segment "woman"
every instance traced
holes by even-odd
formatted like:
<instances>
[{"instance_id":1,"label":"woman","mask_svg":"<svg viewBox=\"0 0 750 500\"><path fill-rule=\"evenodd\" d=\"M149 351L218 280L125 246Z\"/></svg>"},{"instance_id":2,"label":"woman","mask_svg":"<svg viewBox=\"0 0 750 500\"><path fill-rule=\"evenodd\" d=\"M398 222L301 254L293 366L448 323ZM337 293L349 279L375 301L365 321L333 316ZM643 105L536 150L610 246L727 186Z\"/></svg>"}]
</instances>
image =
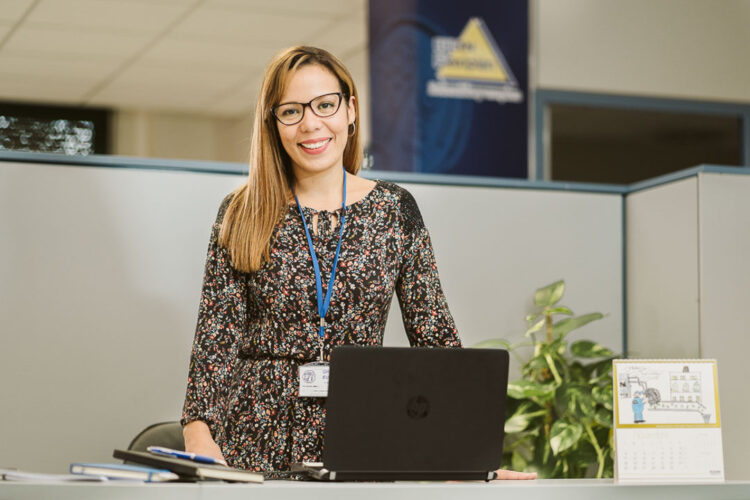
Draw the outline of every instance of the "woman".
<instances>
[{"instance_id":1,"label":"woman","mask_svg":"<svg viewBox=\"0 0 750 500\"><path fill-rule=\"evenodd\" d=\"M300 396L299 366L316 361L327 361L332 346L344 344L380 345L393 292L398 294L406 332L412 345L461 347L440 283L430 240L413 197L400 186L358 178L362 154L359 133L358 95L351 76L340 61L326 51L309 47L292 47L277 55L266 70L255 114L248 182L223 200L211 237L182 422L187 450L224 459L233 467L265 471L288 471L292 462L321 461L325 415L324 398Z\"/></svg>"}]
</instances>

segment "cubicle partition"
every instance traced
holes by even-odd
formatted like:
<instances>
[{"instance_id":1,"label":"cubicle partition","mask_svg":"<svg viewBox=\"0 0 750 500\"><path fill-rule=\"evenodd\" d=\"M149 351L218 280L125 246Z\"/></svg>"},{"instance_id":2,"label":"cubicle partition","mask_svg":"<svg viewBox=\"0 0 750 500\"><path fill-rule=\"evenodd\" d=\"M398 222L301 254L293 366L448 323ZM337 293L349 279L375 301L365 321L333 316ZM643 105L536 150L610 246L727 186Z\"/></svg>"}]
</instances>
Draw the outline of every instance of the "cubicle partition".
<instances>
[{"instance_id":1,"label":"cubicle partition","mask_svg":"<svg viewBox=\"0 0 750 500\"><path fill-rule=\"evenodd\" d=\"M712 358L718 361L719 389L726 478L731 479L750 479L750 434L747 428L747 417L750 413L750 402L747 397L748 357L750 350L750 331L747 311L750 304L750 180L749 169L703 167L633 186L626 198L627 242L627 326L628 350L631 357L667 358Z\"/></svg>"},{"instance_id":2,"label":"cubicle partition","mask_svg":"<svg viewBox=\"0 0 750 500\"><path fill-rule=\"evenodd\" d=\"M139 430L154 422L179 419L210 227L223 196L244 181L240 166L216 168L188 163L117 159L102 162L70 159L57 163L45 157L45 163L0 161L0 328L2 332L0 402L0 467L12 466L35 471L63 472L72 461L108 461L114 447L124 447ZM407 178L369 171L366 177L396 180L415 195L433 240L443 286L465 346L491 338L520 339L536 288L564 278L569 288L562 302L578 313L601 311L607 318L584 327L577 335L590 338L619 351L623 350L623 207L621 191L613 188L522 182L464 182L465 186L445 185L440 177ZM406 345L396 302L385 333L387 345Z\"/></svg>"}]
</instances>

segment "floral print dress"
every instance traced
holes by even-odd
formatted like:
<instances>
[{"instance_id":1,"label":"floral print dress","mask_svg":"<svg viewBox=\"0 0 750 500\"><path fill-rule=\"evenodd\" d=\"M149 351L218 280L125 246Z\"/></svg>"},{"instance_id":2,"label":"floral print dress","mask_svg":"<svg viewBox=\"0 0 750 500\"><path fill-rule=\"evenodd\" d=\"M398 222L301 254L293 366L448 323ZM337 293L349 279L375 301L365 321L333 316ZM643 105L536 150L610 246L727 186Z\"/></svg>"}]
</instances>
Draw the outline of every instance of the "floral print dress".
<instances>
[{"instance_id":1,"label":"floral print dress","mask_svg":"<svg viewBox=\"0 0 750 500\"><path fill-rule=\"evenodd\" d=\"M232 267L227 250L218 245L218 232L229 197L222 204L210 239L195 337L192 352L182 424L198 419L206 422L230 466L263 472L288 471L292 462L321 461L325 420L325 398L298 398L298 366L317 359L319 351L317 301L314 272L301 216L296 205L291 205L273 233L269 262L256 272L242 273ZM397 293L409 342L412 346L460 347L460 341L441 286L431 242L414 198L408 191L394 184L380 181L364 198L348 206L335 283L328 315L324 349L326 360L333 346L346 344L381 345L393 292ZM327 286L339 233L339 217L331 217L332 212L302 208L310 229L315 214L319 224L312 238L320 264L323 283Z\"/></svg>"}]
</instances>

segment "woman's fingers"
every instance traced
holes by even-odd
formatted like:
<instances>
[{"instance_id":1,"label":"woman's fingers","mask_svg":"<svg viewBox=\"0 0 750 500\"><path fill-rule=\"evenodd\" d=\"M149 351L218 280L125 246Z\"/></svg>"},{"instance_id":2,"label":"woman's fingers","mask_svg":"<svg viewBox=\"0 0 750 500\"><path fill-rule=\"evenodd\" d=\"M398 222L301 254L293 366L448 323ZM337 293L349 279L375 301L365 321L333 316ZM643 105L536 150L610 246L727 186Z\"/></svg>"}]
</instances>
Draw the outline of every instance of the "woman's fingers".
<instances>
[{"instance_id":1,"label":"woman's fingers","mask_svg":"<svg viewBox=\"0 0 750 500\"><path fill-rule=\"evenodd\" d=\"M530 473L513 471L511 470L499 469L496 471L498 480L528 480L537 478L537 473L535 472Z\"/></svg>"}]
</instances>

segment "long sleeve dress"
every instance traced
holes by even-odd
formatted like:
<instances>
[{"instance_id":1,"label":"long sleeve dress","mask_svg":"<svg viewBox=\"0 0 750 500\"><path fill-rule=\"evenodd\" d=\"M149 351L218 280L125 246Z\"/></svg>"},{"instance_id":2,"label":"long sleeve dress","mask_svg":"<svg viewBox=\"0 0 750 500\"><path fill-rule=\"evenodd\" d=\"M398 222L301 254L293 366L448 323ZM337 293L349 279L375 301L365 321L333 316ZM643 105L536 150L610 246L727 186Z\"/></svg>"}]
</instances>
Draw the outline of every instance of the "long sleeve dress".
<instances>
[{"instance_id":1,"label":"long sleeve dress","mask_svg":"<svg viewBox=\"0 0 750 500\"><path fill-rule=\"evenodd\" d=\"M209 246L195 338L192 351L182 423L198 420L206 422L229 464L237 468L267 472L288 470L293 462L321 461L325 420L325 398L298 398L298 366L317 359L319 349L316 287L312 263L300 213L295 204L290 206L273 233L269 260L257 272L243 273L233 268L226 248L218 246L218 233L229 198L224 200L214 225ZM430 239L413 196L395 184L380 181L364 198L347 207L344 233L329 312L324 347L326 360L333 346L346 344L381 345L393 292L397 293L407 336L412 346L460 347L460 341L441 286ZM330 223L331 212L302 208L310 228L313 215L318 214L318 231L312 237L326 287L338 239L338 222Z\"/></svg>"}]
</instances>

